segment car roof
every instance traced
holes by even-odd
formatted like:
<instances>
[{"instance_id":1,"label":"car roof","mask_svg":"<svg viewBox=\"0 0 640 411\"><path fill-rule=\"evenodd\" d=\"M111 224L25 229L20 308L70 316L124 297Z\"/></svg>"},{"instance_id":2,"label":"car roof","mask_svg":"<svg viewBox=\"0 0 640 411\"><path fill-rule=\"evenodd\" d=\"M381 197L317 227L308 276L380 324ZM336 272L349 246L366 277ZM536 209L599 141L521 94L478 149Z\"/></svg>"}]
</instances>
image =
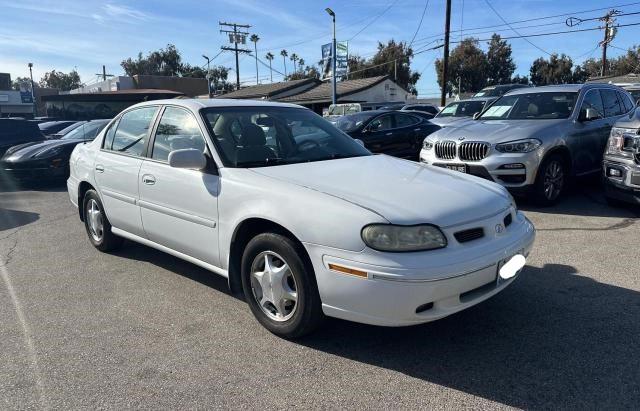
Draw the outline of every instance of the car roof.
<instances>
[{"instance_id":1,"label":"car roof","mask_svg":"<svg viewBox=\"0 0 640 411\"><path fill-rule=\"evenodd\" d=\"M588 83L584 84L572 84L550 85L534 87L512 89L504 95L512 95L533 93L556 92L577 92L584 90L598 88L609 88L617 90L622 90L621 88L613 85L602 83Z\"/></svg>"},{"instance_id":2,"label":"car roof","mask_svg":"<svg viewBox=\"0 0 640 411\"><path fill-rule=\"evenodd\" d=\"M453 101L447 104L447 106L451 104L465 102L483 101L485 102L495 100L498 98L495 96L491 96L483 97L485 96L481 96L479 97L475 97Z\"/></svg>"},{"instance_id":3,"label":"car roof","mask_svg":"<svg viewBox=\"0 0 640 411\"><path fill-rule=\"evenodd\" d=\"M176 99L162 99L139 103L131 107L138 107L158 105L170 105L181 106L192 110L197 111L203 108L216 107L272 107L295 108L305 108L299 105L287 103L281 103L266 101L243 99L226 99L222 98L216 99L199 99L180 98Z\"/></svg>"}]
</instances>

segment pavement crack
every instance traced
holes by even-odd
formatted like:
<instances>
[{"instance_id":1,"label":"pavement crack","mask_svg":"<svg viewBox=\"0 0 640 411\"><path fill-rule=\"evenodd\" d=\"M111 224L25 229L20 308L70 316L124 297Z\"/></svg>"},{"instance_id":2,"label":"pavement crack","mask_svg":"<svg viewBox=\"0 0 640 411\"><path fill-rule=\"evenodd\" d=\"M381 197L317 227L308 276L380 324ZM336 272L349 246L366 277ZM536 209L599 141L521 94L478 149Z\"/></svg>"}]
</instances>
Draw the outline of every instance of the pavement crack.
<instances>
[{"instance_id":1,"label":"pavement crack","mask_svg":"<svg viewBox=\"0 0 640 411\"><path fill-rule=\"evenodd\" d=\"M615 224L605 227L581 228L583 227L571 227L549 228L537 228L536 231L613 231L622 229L627 228L637 223L640 220L637 218L627 218Z\"/></svg>"}]
</instances>

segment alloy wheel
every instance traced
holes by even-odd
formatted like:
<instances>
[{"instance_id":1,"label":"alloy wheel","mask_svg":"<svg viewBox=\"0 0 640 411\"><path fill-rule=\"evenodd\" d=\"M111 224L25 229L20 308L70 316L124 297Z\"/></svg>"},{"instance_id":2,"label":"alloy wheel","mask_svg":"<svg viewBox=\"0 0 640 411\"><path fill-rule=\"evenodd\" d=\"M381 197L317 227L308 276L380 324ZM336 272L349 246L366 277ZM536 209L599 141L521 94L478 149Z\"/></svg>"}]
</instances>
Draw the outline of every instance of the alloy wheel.
<instances>
[{"instance_id":1,"label":"alloy wheel","mask_svg":"<svg viewBox=\"0 0 640 411\"><path fill-rule=\"evenodd\" d=\"M86 217L90 234L95 242L99 242L102 240L104 232L104 225L101 211L99 205L95 199L91 199L87 202L86 211Z\"/></svg>"},{"instance_id":2,"label":"alloy wheel","mask_svg":"<svg viewBox=\"0 0 640 411\"><path fill-rule=\"evenodd\" d=\"M264 251L257 255L254 259L251 266L250 276L252 292L253 297L265 315L274 321L281 322L288 320L293 316L297 308L298 297L297 286L295 279L290 267L282 257L274 252L270 251Z\"/></svg>"},{"instance_id":3,"label":"alloy wheel","mask_svg":"<svg viewBox=\"0 0 640 411\"><path fill-rule=\"evenodd\" d=\"M544 194L547 200L551 201L556 199L560 194L563 188L564 182L564 170L562 164L558 161L553 160L547 166L545 170L544 179Z\"/></svg>"}]
</instances>

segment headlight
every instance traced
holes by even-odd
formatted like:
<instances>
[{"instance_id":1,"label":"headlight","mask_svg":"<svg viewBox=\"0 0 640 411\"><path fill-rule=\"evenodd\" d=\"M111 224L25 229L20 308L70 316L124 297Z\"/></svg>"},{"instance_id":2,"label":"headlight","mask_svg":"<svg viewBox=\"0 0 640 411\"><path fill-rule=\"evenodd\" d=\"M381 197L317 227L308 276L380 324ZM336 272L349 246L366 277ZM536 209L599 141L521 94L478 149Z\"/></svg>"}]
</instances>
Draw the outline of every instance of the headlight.
<instances>
[{"instance_id":1,"label":"headlight","mask_svg":"<svg viewBox=\"0 0 640 411\"><path fill-rule=\"evenodd\" d=\"M426 150L430 150L433 148L434 142L430 140L428 138L424 140L423 144L423 148Z\"/></svg>"},{"instance_id":2,"label":"headlight","mask_svg":"<svg viewBox=\"0 0 640 411\"><path fill-rule=\"evenodd\" d=\"M446 247L447 243L446 238L439 228L433 225L427 224L411 226L402 226L383 224L371 224L363 228L361 233L362 238L366 245L373 249L380 251L397 252L422 251L436 249Z\"/></svg>"},{"instance_id":3,"label":"headlight","mask_svg":"<svg viewBox=\"0 0 640 411\"><path fill-rule=\"evenodd\" d=\"M535 150L541 145L541 141L537 139L526 139L503 143L497 144L495 147L496 150L503 153L527 153Z\"/></svg>"},{"instance_id":4,"label":"headlight","mask_svg":"<svg viewBox=\"0 0 640 411\"><path fill-rule=\"evenodd\" d=\"M39 159L51 157L55 156L59 154L63 151L64 147L60 146L55 147L51 148L46 148L34 154L32 157L33 158Z\"/></svg>"},{"instance_id":5,"label":"headlight","mask_svg":"<svg viewBox=\"0 0 640 411\"><path fill-rule=\"evenodd\" d=\"M633 157L633 148L635 139L637 135L638 131L634 129L621 128L617 127L613 127L611 131L606 150L606 154L610 154L629 158Z\"/></svg>"}]
</instances>

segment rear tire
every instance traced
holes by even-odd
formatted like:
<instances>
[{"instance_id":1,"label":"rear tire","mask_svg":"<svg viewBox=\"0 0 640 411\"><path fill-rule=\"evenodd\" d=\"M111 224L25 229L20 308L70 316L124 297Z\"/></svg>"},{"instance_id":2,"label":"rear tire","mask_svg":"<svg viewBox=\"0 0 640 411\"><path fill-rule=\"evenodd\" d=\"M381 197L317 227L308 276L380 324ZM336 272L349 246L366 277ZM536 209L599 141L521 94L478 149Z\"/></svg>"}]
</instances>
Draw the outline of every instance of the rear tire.
<instances>
[{"instance_id":1,"label":"rear tire","mask_svg":"<svg viewBox=\"0 0 640 411\"><path fill-rule=\"evenodd\" d=\"M304 250L289 238L276 233L263 233L254 237L247 245L244 251L241 264L242 284L246 301L257 320L269 331L281 337L291 339L301 337L314 331L321 323L324 318L314 273L310 263L305 263Z\"/></svg>"},{"instance_id":2,"label":"rear tire","mask_svg":"<svg viewBox=\"0 0 640 411\"><path fill-rule=\"evenodd\" d=\"M113 234L111 230L112 227L104 211L104 208L98 195L95 190L88 190L84 196L82 207L83 207L83 218L88 237L93 246L99 250L105 252L114 250L121 247L124 239Z\"/></svg>"},{"instance_id":3,"label":"rear tire","mask_svg":"<svg viewBox=\"0 0 640 411\"><path fill-rule=\"evenodd\" d=\"M568 179L568 167L561 155L553 154L545 158L539 168L533 190L534 200L539 206L548 207L557 204L565 191Z\"/></svg>"}]
</instances>

